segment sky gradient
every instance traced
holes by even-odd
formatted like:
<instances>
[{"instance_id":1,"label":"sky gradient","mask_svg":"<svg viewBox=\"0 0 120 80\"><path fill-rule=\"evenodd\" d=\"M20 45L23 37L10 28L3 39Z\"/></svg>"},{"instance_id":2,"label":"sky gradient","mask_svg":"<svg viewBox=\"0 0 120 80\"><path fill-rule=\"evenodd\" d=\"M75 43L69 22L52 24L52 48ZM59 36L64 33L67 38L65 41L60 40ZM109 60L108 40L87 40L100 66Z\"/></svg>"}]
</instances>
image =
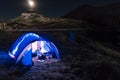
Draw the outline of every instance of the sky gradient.
<instances>
[{"instance_id":1,"label":"sky gradient","mask_svg":"<svg viewBox=\"0 0 120 80\"><path fill-rule=\"evenodd\" d=\"M53 17L58 17L62 16L67 13L76 8L77 6L86 4L97 5L102 5L118 2L120 2L120 0L36 0L37 4L37 7L36 12L43 14L44 16ZM26 5L27 0L0 0L1 1L0 4L0 19L10 19L14 18L18 16L23 12L27 12L28 11L28 7Z\"/></svg>"}]
</instances>

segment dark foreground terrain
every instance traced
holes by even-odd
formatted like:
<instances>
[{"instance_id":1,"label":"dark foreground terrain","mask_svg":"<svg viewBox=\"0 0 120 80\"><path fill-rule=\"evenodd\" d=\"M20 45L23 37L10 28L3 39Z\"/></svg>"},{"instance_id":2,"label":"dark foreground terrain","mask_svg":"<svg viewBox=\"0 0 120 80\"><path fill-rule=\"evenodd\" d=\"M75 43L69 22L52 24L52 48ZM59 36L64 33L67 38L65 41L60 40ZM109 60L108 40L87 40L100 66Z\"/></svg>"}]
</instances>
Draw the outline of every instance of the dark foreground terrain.
<instances>
[{"instance_id":1,"label":"dark foreground terrain","mask_svg":"<svg viewBox=\"0 0 120 80\"><path fill-rule=\"evenodd\" d=\"M63 34L59 34L57 41L54 42L57 44L57 45L60 52L61 60L62 61L55 62L57 61L39 62L35 61L33 66L30 68L21 67L21 66L12 65L9 63L4 63L4 65L1 64L0 67L0 80L120 80L120 52L119 52L116 50L108 47L94 40L82 35L81 36L79 32L79 35L77 35L75 41L71 42L66 38L68 37L61 37L59 36ZM15 37L10 39L11 36L7 36L9 34L6 34L8 33L4 34L9 40L8 41L9 44L11 39L11 44L16 38L17 34L12 37ZM5 45L6 43L5 43L1 45ZM5 47L10 45L6 45L7 46L2 46ZM53 34L54 36L56 35L54 34ZM4 39L6 38L4 37L3 37ZM62 41L62 42L59 41L63 40ZM6 51L8 50L7 48ZM12 32L11 34L13 34ZM1 60L2 62L2 59Z\"/></svg>"},{"instance_id":2,"label":"dark foreground terrain","mask_svg":"<svg viewBox=\"0 0 120 80\"><path fill-rule=\"evenodd\" d=\"M33 13L23 13L22 15L16 18L5 23L1 22L0 41L0 51L4 51L3 50L7 53L12 45L16 39L24 33L29 32L31 32L31 30L39 35L48 39L54 43L57 47L60 53L61 61L56 61L40 62L34 61L34 65L30 68L28 68L20 66L12 65L12 63L8 61L9 62L3 62L3 58L0 58L0 80L120 80L120 52L119 47L120 45L119 30L118 26L117 28L113 26L109 27L103 26L97 26L93 24L89 24L86 22L79 20L79 21L71 19L49 18ZM46 31L45 29L59 29L58 31L54 30ZM39 31L33 31L35 30L41 30ZM26 19L25 16L29 18ZM23 31L27 29L28 31ZM44 30L43 31L40 29L44 29Z\"/></svg>"}]
</instances>

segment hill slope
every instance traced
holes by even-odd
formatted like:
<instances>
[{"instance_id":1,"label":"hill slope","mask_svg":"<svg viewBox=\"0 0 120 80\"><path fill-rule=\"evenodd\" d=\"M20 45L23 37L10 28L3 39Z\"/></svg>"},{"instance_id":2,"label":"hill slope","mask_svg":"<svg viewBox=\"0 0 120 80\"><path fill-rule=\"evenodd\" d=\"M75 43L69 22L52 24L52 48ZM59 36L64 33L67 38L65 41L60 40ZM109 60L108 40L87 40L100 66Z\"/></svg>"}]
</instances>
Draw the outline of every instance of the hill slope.
<instances>
[{"instance_id":1,"label":"hill slope","mask_svg":"<svg viewBox=\"0 0 120 80\"><path fill-rule=\"evenodd\" d=\"M120 3L116 3L112 4L103 6L94 6L86 5L80 6L74 10L67 14L62 17L66 18L77 19L84 20L88 22L93 23L97 25L101 25L104 26L102 25L107 26L120 25Z\"/></svg>"},{"instance_id":2,"label":"hill slope","mask_svg":"<svg viewBox=\"0 0 120 80\"><path fill-rule=\"evenodd\" d=\"M69 19L61 18L51 18L45 17L40 14L32 13L22 13L22 14L14 19L7 21L6 25L6 29L9 29L7 30L12 29L65 29L76 28L74 29L78 28L76 29L81 28L88 28L88 23L84 22L80 20Z\"/></svg>"}]
</instances>

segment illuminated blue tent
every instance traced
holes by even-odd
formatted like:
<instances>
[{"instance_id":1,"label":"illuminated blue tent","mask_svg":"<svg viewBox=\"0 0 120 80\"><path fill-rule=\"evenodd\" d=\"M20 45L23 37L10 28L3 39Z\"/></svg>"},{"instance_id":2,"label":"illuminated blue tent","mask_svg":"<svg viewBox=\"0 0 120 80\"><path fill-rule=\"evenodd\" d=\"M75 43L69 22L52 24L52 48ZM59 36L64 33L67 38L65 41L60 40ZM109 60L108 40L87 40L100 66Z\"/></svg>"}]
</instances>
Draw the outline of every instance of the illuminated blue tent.
<instances>
[{"instance_id":1,"label":"illuminated blue tent","mask_svg":"<svg viewBox=\"0 0 120 80\"><path fill-rule=\"evenodd\" d=\"M15 64L21 63L21 64L26 66L31 65L32 65L32 54L37 54L38 49L39 51L39 53L47 53L47 55L51 54L52 56L58 60L60 60L59 52L57 48L52 42L45 39L44 39L38 35L34 33L26 33L28 34L24 34L16 40L9 51L9 56L14 59Z\"/></svg>"}]
</instances>

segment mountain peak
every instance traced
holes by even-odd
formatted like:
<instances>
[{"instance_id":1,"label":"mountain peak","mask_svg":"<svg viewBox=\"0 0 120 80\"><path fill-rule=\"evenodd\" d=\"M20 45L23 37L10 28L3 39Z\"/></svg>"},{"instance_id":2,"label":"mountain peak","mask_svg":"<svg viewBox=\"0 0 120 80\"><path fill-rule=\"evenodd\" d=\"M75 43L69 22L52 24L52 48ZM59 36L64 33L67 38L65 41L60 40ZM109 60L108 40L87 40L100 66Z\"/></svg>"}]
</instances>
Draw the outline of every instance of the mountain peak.
<instances>
[{"instance_id":1,"label":"mountain peak","mask_svg":"<svg viewBox=\"0 0 120 80\"><path fill-rule=\"evenodd\" d=\"M33 20L35 20L39 18L39 20L44 20L45 18L43 15L34 13L22 13L21 15L11 20L12 21L18 21L31 22Z\"/></svg>"},{"instance_id":2,"label":"mountain peak","mask_svg":"<svg viewBox=\"0 0 120 80\"><path fill-rule=\"evenodd\" d=\"M37 18L38 17L43 18L43 15L34 13L22 13L21 16L24 20L28 20L32 18Z\"/></svg>"}]
</instances>

